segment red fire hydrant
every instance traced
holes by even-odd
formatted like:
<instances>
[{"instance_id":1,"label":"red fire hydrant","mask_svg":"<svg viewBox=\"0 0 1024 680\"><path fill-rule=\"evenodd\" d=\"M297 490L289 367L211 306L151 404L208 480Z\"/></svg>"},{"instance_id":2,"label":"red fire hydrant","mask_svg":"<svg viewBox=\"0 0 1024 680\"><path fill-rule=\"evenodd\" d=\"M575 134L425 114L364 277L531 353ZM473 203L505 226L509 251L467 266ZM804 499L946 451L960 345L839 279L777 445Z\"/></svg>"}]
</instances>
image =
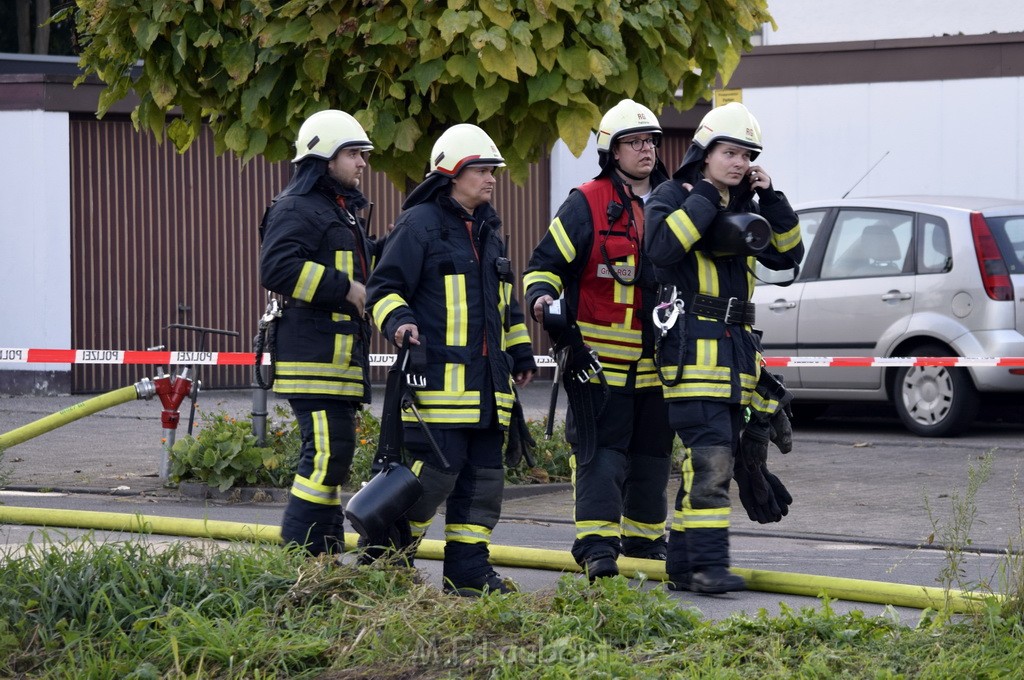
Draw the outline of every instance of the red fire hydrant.
<instances>
[{"instance_id":1,"label":"red fire hydrant","mask_svg":"<svg viewBox=\"0 0 1024 680\"><path fill-rule=\"evenodd\" d=\"M179 406L190 393L193 380L187 376L190 369L184 368L177 376L164 375L153 379L156 394L160 399L163 409L161 415L164 444L160 468L160 479L167 479L169 475L169 453L175 441L176 429L180 419Z\"/></svg>"}]
</instances>

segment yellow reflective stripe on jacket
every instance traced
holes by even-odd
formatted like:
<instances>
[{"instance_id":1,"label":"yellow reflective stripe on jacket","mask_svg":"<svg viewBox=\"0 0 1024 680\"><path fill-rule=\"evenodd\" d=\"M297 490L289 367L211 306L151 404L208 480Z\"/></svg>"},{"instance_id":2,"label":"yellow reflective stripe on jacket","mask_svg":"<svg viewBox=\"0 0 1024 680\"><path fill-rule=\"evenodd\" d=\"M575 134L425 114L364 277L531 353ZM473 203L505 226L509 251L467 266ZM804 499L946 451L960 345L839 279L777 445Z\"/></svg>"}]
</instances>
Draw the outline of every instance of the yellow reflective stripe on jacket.
<instances>
[{"instance_id":1,"label":"yellow reflective stripe on jacket","mask_svg":"<svg viewBox=\"0 0 1024 680\"><path fill-rule=\"evenodd\" d=\"M448 364L445 366L444 379L444 391L452 393L460 393L465 391L466 381L466 366L463 364Z\"/></svg>"},{"instance_id":2,"label":"yellow reflective stripe on jacket","mask_svg":"<svg viewBox=\"0 0 1024 680\"><path fill-rule=\"evenodd\" d=\"M658 373L652 358L645 357L640 359L637 365L636 384L636 389L662 388L662 383L658 376Z\"/></svg>"},{"instance_id":3,"label":"yellow reflective stripe on jacket","mask_svg":"<svg viewBox=\"0 0 1024 680\"><path fill-rule=\"evenodd\" d=\"M620 527L618 523L599 520L580 520L576 522L576 539L582 539L589 536L611 537L616 538L620 537Z\"/></svg>"},{"instance_id":4,"label":"yellow reflective stripe on jacket","mask_svg":"<svg viewBox=\"0 0 1024 680\"><path fill-rule=\"evenodd\" d=\"M350 279L355 279L354 272L354 253L351 251L335 251L335 268L344 272L348 275Z\"/></svg>"},{"instance_id":5,"label":"yellow reflective stripe on jacket","mask_svg":"<svg viewBox=\"0 0 1024 680\"><path fill-rule=\"evenodd\" d=\"M674 510L670 526L670 530L680 532L685 531L684 518L682 510Z\"/></svg>"},{"instance_id":6,"label":"yellow reflective stripe on jacket","mask_svg":"<svg viewBox=\"0 0 1024 680\"><path fill-rule=\"evenodd\" d=\"M583 321L578 321L579 328L585 340L601 357L626 362L636 361L640 356L642 349L642 331L617 324L613 326L600 325Z\"/></svg>"},{"instance_id":7,"label":"yellow reflective stripe on jacket","mask_svg":"<svg viewBox=\"0 0 1024 680\"><path fill-rule=\"evenodd\" d=\"M568 235L560 219L556 217L549 226L549 231L559 251L566 262L571 264L576 258L576 249L571 239Z\"/></svg>"},{"instance_id":8,"label":"yellow reflective stripe on jacket","mask_svg":"<svg viewBox=\"0 0 1024 680\"><path fill-rule=\"evenodd\" d=\"M557 275L551 272L545 271L532 271L523 275L523 286L528 290L532 285L540 283L546 284L552 287L555 291L555 297L560 296L564 288L561 278Z\"/></svg>"},{"instance_id":9,"label":"yellow reflective stripe on jacket","mask_svg":"<svg viewBox=\"0 0 1024 680\"><path fill-rule=\"evenodd\" d=\"M784 253L796 247L801 241L801 234L799 222L796 226L787 231L780 234L773 232L772 237L772 243L780 253Z\"/></svg>"},{"instance_id":10,"label":"yellow reflective stripe on jacket","mask_svg":"<svg viewBox=\"0 0 1024 680\"><path fill-rule=\"evenodd\" d=\"M645 523L630 519L623 516L621 524L622 536L627 537L634 537L655 540L663 536L665 529L665 522L653 523Z\"/></svg>"},{"instance_id":11,"label":"yellow reflective stripe on jacket","mask_svg":"<svg viewBox=\"0 0 1024 680\"><path fill-rule=\"evenodd\" d=\"M672 233L686 251L690 251L693 246L700 238L700 233L686 212L680 208L669 215L666 219L666 223Z\"/></svg>"},{"instance_id":12,"label":"yellow reflective stripe on jacket","mask_svg":"<svg viewBox=\"0 0 1024 680\"><path fill-rule=\"evenodd\" d=\"M696 251L696 257L698 280L699 292L708 295L719 297L719 283L716 262L701 251Z\"/></svg>"},{"instance_id":13,"label":"yellow reflective stripe on jacket","mask_svg":"<svg viewBox=\"0 0 1024 680\"><path fill-rule=\"evenodd\" d=\"M337 334L335 338L335 344L333 357L334 363L343 366L348 366L351 362L351 358L354 342L354 336L342 334Z\"/></svg>"},{"instance_id":14,"label":"yellow reflective stripe on jacket","mask_svg":"<svg viewBox=\"0 0 1024 680\"><path fill-rule=\"evenodd\" d=\"M282 362L275 363L275 371L277 379L299 376L309 376L317 378L329 378L339 380L354 380L362 382L363 376L361 367L343 366L335 364L312 362Z\"/></svg>"},{"instance_id":15,"label":"yellow reflective stripe on jacket","mask_svg":"<svg viewBox=\"0 0 1024 680\"><path fill-rule=\"evenodd\" d=\"M505 336L505 347L507 348L522 344L529 345L531 341L528 330L524 322L518 324L514 324Z\"/></svg>"},{"instance_id":16,"label":"yellow reflective stripe on jacket","mask_svg":"<svg viewBox=\"0 0 1024 680\"><path fill-rule=\"evenodd\" d=\"M416 390L416 400L419 411L425 422L431 423L460 424L470 424L477 423L480 418L480 405L481 395L480 391L438 391ZM418 422L414 413L410 411L403 412L402 416L403 422L413 424Z\"/></svg>"},{"instance_id":17,"label":"yellow reflective stripe on jacket","mask_svg":"<svg viewBox=\"0 0 1024 680\"><path fill-rule=\"evenodd\" d=\"M497 415L498 423L502 426L508 426L511 420L511 412L515 399L514 394L510 392L503 392L498 391L494 392L497 409Z\"/></svg>"},{"instance_id":18,"label":"yellow reflective stripe on jacket","mask_svg":"<svg viewBox=\"0 0 1024 680\"><path fill-rule=\"evenodd\" d=\"M274 390L280 394L306 394L313 393L344 397L362 398L364 394L363 373L361 367L311 362L278 362L275 367L276 376Z\"/></svg>"},{"instance_id":19,"label":"yellow reflective stripe on jacket","mask_svg":"<svg viewBox=\"0 0 1024 680\"><path fill-rule=\"evenodd\" d=\"M305 262L291 294L292 298L298 299L309 303L313 298L316 292L318 286L326 270L324 266L318 263L308 261Z\"/></svg>"},{"instance_id":20,"label":"yellow reflective stripe on jacket","mask_svg":"<svg viewBox=\"0 0 1024 680\"><path fill-rule=\"evenodd\" d=\"M339 491L340 487L334 486L326 486L296 474L291 489L291 494L297 497L315 504L334 506L339 506L341 502Z\"/></svg>"},{"instance_id":21,"label":"yellow reflective stripe on jacket","mask_svg":"<svg viewBox=\"0 0 1024 680\"><path fill-rule=\"evenodd\" d=\"M689 507L687 502L684 502L683 515L683 524L685 529L718 528L728 528L730 524L731 507L718 508L696 509Z\"/></svg>"},{"instance_id":22,"label":"yellow reflective stripe on jacket","mask_svg":"<svg viewBox=\"0 0 1024 680\"><path fill-rule=\"evenodd\" d=\"M384 297L373 306L372 315L375 323L379 329L383 329L385 321L390 314L400 307L404 306L408 306L407 302L399 295L395 293L391 293Z\"/></svg>"},{"instance_id":23,"label":"yellow reflective stripe on jacket","mask_svg":"<svg viewBox=\"0 0 1024 680\"><path fill-rule=\"evenodd\" d=\"M446 328L445 345L456 347L466 346L468 339L468 303L466 291L465 276L458 274L445 276Z\"/></svg>"},{"instance_id":24,"label":"yellow reflective stripe on jacket","mask_svg":"<svg viewBox=\"0 0 1024 680\"><path fill-rule=\"evenodd\" d=\"M490 544L491 529L481 525L467 524L458 524L454 523L445 525L445 540L451 542L477 544L481 543L486 544Z\"/></svg>"}]
</instances>

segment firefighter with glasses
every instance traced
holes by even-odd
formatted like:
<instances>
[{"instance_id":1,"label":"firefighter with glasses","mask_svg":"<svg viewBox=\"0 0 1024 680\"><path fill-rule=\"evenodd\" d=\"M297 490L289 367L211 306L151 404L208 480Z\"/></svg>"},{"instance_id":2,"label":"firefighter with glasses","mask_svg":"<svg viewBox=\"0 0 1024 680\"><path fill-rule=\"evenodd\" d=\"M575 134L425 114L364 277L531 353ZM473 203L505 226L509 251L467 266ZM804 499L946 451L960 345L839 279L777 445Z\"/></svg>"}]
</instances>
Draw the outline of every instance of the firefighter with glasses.
<instances>
[{"instance_id":1,"label":"firefighter with glasses","mask_svg":"<svg viewBox=\"0 0 1024 680\"><path fill-rule=\"evenodd\" d=\"M500 515L504 482L503 447L515 400L514 385L528 385L536 369L525 320L513 292L513 269L507 256L501 221L491 202L496 184L495 171L506 164L489 136L476 125L460 124L447 129L434 144L427 178L410 193L368 286L368 306L383 335L400 347L408 332L412 344L424 346L426 386L415 389L416 412L403 412L405 449L424 493L406 514L414 542L423 537L441 503L445 503L444 591L466 596L511 591L515 586L498 575L489 563L489 543ZM432 447L431 436L442 456ZM421 416L428 429L418 424Z\"/></svg>"},{"instance_id":2,"label":"firefighter with glasses","mask_svg":"<svg viewBox=\"0 0 1024 680\"><path fill-rule=\"evenodd\" d=\"M775 270L795 269L804 253L797 216L784 195L775 189L765 169L754 162L762 150L761 128L752 114L740 103L730 103L710 111L702 121L678 171L655 190L645 209L647 222L645 244L663 291L659 302L657 363L664 383L669 422L687 449L670 532L666 569L670 588L711 594L742 590L747 586L742 578L729 572L730 480L735 476L742 503L751 518L761 522L780 521L793 499L765 464L769 437L785 452L791 447L789 424L782 406L789 397L783 386L762 368L762 346L754 325L753 295L756 262Z\"/></svg>"},{"instance_id":3,"label":"firefighter with glasses","mask_svg":"<svg viewBox=\"0 0 1024 680\"><path fill-rule=\"evenodd\" d=\"M564 344L567 352L595 351L600 369L575 374L562 358L560 366L569 400L566 436L572 447L576 537L571 552L590 579L618 575L618 555L664 560L666 556L665 525L673 433L668 423L660 384L653 361L654 338L652 320L656 291L653 268L642 245L645 231L644 206L654 188L669 178L657 152L663 131L652 110L627 98L610 109L602 118L597 137L600 174L570 192L534 251L524 277L527 305L537 321L552 317L550 305L565 309L567 332L545 323L557 350ZM564 340L578 329L576 344L586 345L581 349Z\"/></svg>"},{"instance_id":4,"label":"firefighter with glasses","mask_svg":"<svg viewBox=\"0 0 1024 680\"><path fill-rule=\"evenodd\" d=\"M359 188L372 144L356 118L339 110L325 110L308 117L298 132L294 174L286 188L275 197L261 224L260 282L266 289L283 297L283 314L277 322L274 392L288 399L301 431L301 453L281 528L283 541L304 546L311 554L341 552L344 547L343 516L339 491L349 472L355 448L355 414L369 399L368 346L371 327L364 315L367 281L377 243L368 237L361 213L369 204Z\"/></svg>"}]
</instances>

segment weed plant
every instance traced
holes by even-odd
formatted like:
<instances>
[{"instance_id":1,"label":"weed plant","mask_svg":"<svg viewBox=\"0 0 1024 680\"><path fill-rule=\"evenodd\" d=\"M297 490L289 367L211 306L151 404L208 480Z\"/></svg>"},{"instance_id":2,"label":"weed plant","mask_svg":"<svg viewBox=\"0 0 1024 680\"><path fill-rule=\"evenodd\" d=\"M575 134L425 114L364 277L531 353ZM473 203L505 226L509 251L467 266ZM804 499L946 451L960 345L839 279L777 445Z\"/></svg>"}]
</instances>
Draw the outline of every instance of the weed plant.
<instances>
[{"instance_id":1,"label":"weed plant","mask_svg":"<svg viewBox=\"0 0 1024 680\"><path fill-rule=\"evenodd\" d=\"M893 616L868 617L860 612L836 614L826 600L817 608L793 609L783 606L779 615L736 616L710 622L650 584L634 584L619 576L592 584L578 575L563 575L549 592L494 595L474 600L452 597L417 581L414 570L390 566L355 566L268 545L235 545L227 549L200 542L177 542L156 549L142 540L102 544L82 539L62 544L45 540L0 559L0 677L121 679L128 678L508 678L727 678L770 677L937 678L1018 677L1024 642L1021 620L993 607L983 616L956 621L925 615L915 627L902 624Z\"/></svg>"},{"instance_id":2,"label":"weed plant","mask_svg":"<svg viewBox=\"0 0 1024 680\"><path fill-rule=\"evenodd\" d=\"M278 405L267 423L267 440L264 446L257 446L250 419L233 417L222 411L210 414L201 414L198 434L177 440L169 453L171 482L200 481L223 491L240 486L263 486L287 489L291 484L296 470L301 439L298 428L291 413ZM564 482L570 480L569 447L565 440L564 424L556 424L551 440L544 439L545 421L530 421L526 423L537 445L533 453L535 465L529 466L524 460L518 467L506 469L506 484L524 484ZM371 413L364 411L359 414L356 425L356 448L345 489L354 491L371 478L371 467L380 436L380 420Z\"/></svg>"}]
</instances>

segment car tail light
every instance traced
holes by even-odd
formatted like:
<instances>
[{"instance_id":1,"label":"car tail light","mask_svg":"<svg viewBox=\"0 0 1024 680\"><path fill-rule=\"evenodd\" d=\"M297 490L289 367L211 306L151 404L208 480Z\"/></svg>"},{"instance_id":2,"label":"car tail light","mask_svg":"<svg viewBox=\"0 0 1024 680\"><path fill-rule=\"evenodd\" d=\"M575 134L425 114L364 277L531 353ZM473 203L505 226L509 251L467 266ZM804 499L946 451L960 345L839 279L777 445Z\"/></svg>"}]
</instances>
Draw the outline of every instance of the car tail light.
<instances>
[{"instance_id":1,"label":"car tail light","mask_svg":"<svg viewBox=\"0 0 1024 680\"><path fill-rule=\"evenodd\" d=\"M982 214L978 212L971 212L970 221L977 259L984 287L989 297L994 300L1013 301L1013 289L1008 270L989 227Z\"/></svg>"}]
</instances>

